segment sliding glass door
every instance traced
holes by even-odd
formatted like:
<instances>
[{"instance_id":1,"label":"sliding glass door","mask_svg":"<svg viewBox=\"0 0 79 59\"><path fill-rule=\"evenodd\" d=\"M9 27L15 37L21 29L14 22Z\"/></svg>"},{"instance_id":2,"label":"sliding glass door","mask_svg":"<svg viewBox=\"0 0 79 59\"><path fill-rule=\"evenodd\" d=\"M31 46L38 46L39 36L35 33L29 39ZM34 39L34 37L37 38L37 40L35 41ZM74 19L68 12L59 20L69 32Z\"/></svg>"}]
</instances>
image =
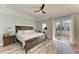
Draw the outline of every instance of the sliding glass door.
<instances>
[{"instance_id":1,"label":"sliding glass door","mask_svg":"<svg viewBox=\"0 0 79 59\"><path fill-rule=\"evenodd\" d=\"M55 19L54 27L55 25L54 29L55 33L53 34L55 34L54 39L67 41L71 40L71 18L59 18Z\"/></svg>"}]
</instances>

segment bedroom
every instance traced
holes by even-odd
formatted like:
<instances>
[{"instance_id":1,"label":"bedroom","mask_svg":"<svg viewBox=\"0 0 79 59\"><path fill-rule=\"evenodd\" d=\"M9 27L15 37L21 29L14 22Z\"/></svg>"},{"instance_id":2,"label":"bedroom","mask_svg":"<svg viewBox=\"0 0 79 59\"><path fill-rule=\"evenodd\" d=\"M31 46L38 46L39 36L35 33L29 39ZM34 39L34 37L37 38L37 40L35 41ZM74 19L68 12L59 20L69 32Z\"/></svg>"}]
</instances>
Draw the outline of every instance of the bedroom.
<instances>
[{"instance_id":1,"label":"bedroom","mask_svg":"<svg viewBox=\"0 0 79 59\"><path fill-rule=\"evenodd\" d=\"M48 28L44 30L46 30L46 33L43 34L46 34L47 38L45 38L49 40L44 41L37 45L38 44L34 44L37 46L35 46L27 52L30 53L50 53L48 54L52 53L56 53L57 52L53 50L56 49L51 46L53 43L52 41L57 38L58 38L62 39L63 37L61 36L66 36L66 40L67 38L69 41L69 45L71 43L75 45L79 45L78 42L79 42L78 37L79 34L78 31L79 33L78 28L79 30L78 25L79 24L78 21L79 23L78 19L79 13L78 15L79 11L79 7L78 7L79 5L78 4L76 5L72 4L74 5L68 5L68 4L66 5L62 4L64 5L59 4L61 5L53 4L45 4L45 6L43 10L47 13L43 14L42 12L33 12L39 10L42 5L43 4L13 4L15 5L11 4L1 4L0 7L0 47L1 45L0 49L0 53L5 53L3 54L7 53L8 54L13 53L11 54L18 53L16 54L21 53L19 54L25 53L24 49L21 47L19 43L14 43L4 47L4 38L7 38L2 35L6 34L7 31L11 31L12 37L9 38L14 38L16 34L16 26L18 26L22 27L17 30L27 30L26 26L27 27L33 27L33 30L37 32L38 33L43 31L43 25L46 24L46 25L44 26ZM64 34L59 36L57 36L58 32L59 33L58 31L56 35L56 28L57 27L53 25L56 25L56 21L54 20L57 20L57 22L60 21L59 23L61 24L65 24L65 21L62 20L68 20L73 24L69 25L71 29L72 28L69 33L71 34L69 35L65 35ZM59 42L63 40L58 40L60 39L56 40L59 41ZM68 36L70 37L70 40L68 38ZM79 51L75 52L78 53L79 53ZM35 38L39 39L36 37L35 37ZM66 34L67 33L69 32L66 32ZM6 40L7 41L10 39ZM34 38L35 41L34 42L36 41L37 42ZM8 44L10 43L5 43ZM68 27L67 25L66 27ZM61 32L64 32L65 33L64 31ZM64 39L63 41L65 41Z\"/></svg>"}]
</instances>

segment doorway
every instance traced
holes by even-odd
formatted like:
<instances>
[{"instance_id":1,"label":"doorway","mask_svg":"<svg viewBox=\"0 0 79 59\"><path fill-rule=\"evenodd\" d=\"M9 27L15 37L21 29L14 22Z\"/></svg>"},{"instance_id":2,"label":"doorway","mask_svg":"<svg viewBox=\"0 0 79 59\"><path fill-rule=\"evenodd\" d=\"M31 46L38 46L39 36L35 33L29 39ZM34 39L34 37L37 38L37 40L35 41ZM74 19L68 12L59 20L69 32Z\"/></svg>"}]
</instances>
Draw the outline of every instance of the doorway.
<instances>
[{"instance_id":1,"label":"doorway","mask_svg":"<svg viewBox=\"0 0 79 59\"><path fill-rule=\"evenodd\" d=\"M54 27L53 31L54 29L53 33L54 31L53 35L54 34L53 38L55 39L53 40L58 40L67 41L71 43L73 42L71 42L72 40L72 19L70 18L65 18L63 19L62 18L54 20Z\"/></svg>"}]
</instances>

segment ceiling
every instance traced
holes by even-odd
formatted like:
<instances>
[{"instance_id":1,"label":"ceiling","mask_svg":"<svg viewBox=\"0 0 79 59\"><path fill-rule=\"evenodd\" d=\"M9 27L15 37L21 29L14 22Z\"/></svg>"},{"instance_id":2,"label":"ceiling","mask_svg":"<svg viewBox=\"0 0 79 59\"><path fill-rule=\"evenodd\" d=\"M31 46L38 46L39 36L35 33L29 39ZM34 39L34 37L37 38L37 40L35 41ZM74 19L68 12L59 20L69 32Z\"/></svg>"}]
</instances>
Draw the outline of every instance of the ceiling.
<instances>
[{"instance_id":1,"label":"ceiling","mask_svg":"<svg viewBox=\"0 0 79 59\"><path fill-rule=\"evenodd\" d=\"M39 12L35 12L33 11L39 10L39 9L41 5L42 4L8 4L4 6L2 5L0 5L0 7L7 7L8 8L16 11L24 14L27 15L31 16L38 19L40 18L52 16L52 17L56 17L65 15L79 12L79 5L77 4L45 4L45 8L44 9L46 12L46 14L43 14Z\"/></svg>"}]
</instances>

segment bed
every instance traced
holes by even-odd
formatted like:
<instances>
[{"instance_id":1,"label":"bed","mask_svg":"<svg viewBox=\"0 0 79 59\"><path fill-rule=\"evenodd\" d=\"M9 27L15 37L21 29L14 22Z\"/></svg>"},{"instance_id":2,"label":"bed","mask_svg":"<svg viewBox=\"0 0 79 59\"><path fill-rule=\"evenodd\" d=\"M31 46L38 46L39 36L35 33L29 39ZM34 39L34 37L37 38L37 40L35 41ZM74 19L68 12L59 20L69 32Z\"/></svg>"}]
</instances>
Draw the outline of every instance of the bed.
<instances>
[{"instance_id":1,"label":"bed","mask_svg":"<svg viewBox=\"0 0 79 59\"><path fill-rule=\"evenodd\" d=\"M45 40L45 36L44 33L38 33L33 30L33 27L29 26L16 26L16 41L20 43L25 50L25 53L29 52L27 51L29 50L38 44L44 41Z\"/></svg>"}]
</instances>

